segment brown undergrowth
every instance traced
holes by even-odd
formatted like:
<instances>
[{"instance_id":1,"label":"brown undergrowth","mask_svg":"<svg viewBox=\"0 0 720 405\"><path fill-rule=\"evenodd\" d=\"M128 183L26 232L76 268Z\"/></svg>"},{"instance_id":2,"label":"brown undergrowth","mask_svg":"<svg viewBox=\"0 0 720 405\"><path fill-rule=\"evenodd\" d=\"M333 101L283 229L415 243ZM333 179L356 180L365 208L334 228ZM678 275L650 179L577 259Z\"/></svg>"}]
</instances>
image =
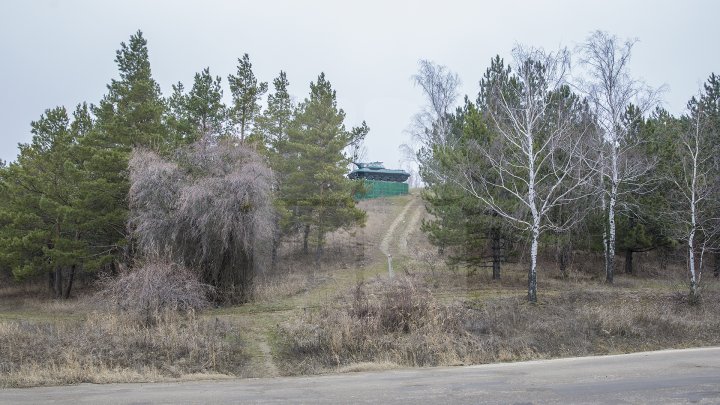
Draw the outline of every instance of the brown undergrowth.
<instances>
[{"instance_id":1,"label":"brown undergrowth","mask_svg":"<svg viewBox=\"0 0 720 405\"><path fill-rule=\"evenodd\" d=\"M720 344L720 292L706 289L701 307L691 307L674 293L661 293L650 296L643 292L614 289L600 285L570 286L557 294L547 296L538 304L530 304L521 296L459 300L444 302L434 297L427 277L409 275L391 280L377 280L359 285L337 297L338 301L278 326L276 341L282 373L289 375L320 373L346 369L354 364L376 363L403 366L431 366L484 363L614 353Z\"/></svg>"},{"instance_id":2,"label":"brown undergrowth","mask_svg":"<svg viewBox=\"0 0 720 405\"><path fill-rule=\"evenodd\" d=\"M16 387L65 384L87 382L94 383L168 380L200 375L211 376L219 374L241 375L246 356L242 342L238 340L238 328L227 322L214 319L200 319L192 313L181 315L169 312L152 324L138 323L135 318L111 313L93 312L81 321L50 322L46 321L12 321L0 323L0 386Z\"/></svg>"}]
</instances>

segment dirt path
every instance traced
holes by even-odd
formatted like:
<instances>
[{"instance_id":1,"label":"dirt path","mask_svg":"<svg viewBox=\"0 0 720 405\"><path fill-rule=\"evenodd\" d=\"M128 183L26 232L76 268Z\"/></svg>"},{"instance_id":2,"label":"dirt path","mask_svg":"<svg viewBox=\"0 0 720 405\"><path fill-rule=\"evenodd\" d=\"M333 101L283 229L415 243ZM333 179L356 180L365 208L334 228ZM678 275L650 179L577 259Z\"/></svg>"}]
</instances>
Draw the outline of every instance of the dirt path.
<instances>
[{"instance_id":1,"label":"dirt path","mask_svg":"<svg viewBox=\"0 0 720 405\"><path fill-rule=\"evenodd\" d=\"M387 274L386 259L387 254L395 255L408 255L407 238L418 224L419 219L425 209L418 196L409 196L383 202L378 200L375 212L368 215L375 215L373 228L370 232L379 236L364 241L368 247L377 246L382 254L372 254L372 259L365 263L364 267L358 270L344 269L332 270L324 274L325 280L300 294L278 299L268 303L252 303L233 308L225 309L211 315L223 317L233 322L238 322L244 329L243 338L248 344L250 355L249 371L247 377L278 377L280 373L273 358L271 339L277 325L287 320L300 315L305 309L319 306L331 300L334 295L357 282L358 277L368 278ZM382 232L376 231L387 223L391 224Z\"/></svg>"},{"instance_id":2,"label":"dirt path","mask_svg":"<svg viewBox=\"0 0 720 405\"><path fill-rule=\"evenodd\" d=\"M388 228L385 233L379 248L382 253L386 256L392 254L397 254L402 243L407 244L406 238L410 231L411 230L410 225L407 221L408 212L410 212L411 208L416 208L413 212L413 219L419 215L418 204L419 205L417 198L412 197L406 204L402 211L395 219Z\"/></svg>"},{"instance_id":3,"label":"dirt path","mask_svg":"<svg viewBox=\"0 0 720 405\"><path fill-rule=\"evenodd\" d=\"M416 201L414 210L410 219L406 224L400 237L398 241L399 253L404 256L410 256L411 254L408 248L408 240L412 232L417 231L419 227L420 220L425 212L425 207L420 200L413 200Z\"/></svg>"}]
</instances>

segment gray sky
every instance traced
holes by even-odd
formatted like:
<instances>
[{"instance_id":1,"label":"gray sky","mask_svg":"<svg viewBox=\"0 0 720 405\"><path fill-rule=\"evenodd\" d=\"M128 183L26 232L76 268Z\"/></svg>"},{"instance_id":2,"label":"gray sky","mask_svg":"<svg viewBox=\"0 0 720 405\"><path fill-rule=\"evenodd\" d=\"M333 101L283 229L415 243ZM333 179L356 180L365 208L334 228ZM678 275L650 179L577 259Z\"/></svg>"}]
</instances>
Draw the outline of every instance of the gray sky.
<instances>
[{"instance_id":1,"label":"gray sky","mask_svg":"<svg viewBox=\"0 0 720 405\"><path fill-rule=\"evenodd\" d=\"M397 166L400 158L399 145L410 141L406 131L412 118L424 101L410 80L420 58L430 59L458 73L463 81L462 92L476 98L479 79L496 53L507 59L515 42L554 50L561 45L572 47L583 41L591 30L602 29L624 38L638 38L631 65L633 75L655 86L666 84L665 107L675 114L682 113L689 96L695 94L711 72L720 73L719 25L720 1L492 1L312 1L49 1L4 0L0 1L0 159L13 160L17 152L17 143L30 141L30 121L36 120L45 109L64 104L70 111L80 101L99 102L111 78L118 77L114 57L119 44L140 28L148 41L153 74L167 96L173 83L180 81L190 86L194 73L209 66L212 74L222 76L227 97L227 74L234 73L238 58L247 51L260 80L271 82L280 70L287 71L291 93L300 101L309 91L308 85L323 70L338 93L338 104L346 111L348 127L366 120L371 129L367 141L368 159L385 161L387 166Z\"/></svg>"}]
</instances>

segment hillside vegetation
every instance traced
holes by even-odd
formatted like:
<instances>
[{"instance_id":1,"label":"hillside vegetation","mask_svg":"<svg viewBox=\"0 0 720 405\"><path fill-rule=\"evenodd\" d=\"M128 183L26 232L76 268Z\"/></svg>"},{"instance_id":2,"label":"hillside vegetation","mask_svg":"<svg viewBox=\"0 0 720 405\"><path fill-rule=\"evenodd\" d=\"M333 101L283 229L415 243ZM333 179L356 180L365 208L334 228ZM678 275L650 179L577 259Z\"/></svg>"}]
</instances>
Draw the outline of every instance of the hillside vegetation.
<instances>
[{"instance_id":1,"label":"hillside vegetation","mask_svg":"<svg viewBox=\"0 0 720 405\"><path fill-rule=\"evenodd\" d=\"M720 344L720 284L714 281L708 282L701 306L690 306L681 292L684 278L683 266L671 266L660 275L652 254L638 255L638 272L631 276L620 275L612 287L603 282L601 265L577 258L564 279L552 262L543 262L540 284L543 289L538 304L529 304L525 299L526 271L520 264L503 265L503 278L493 281L490 269L468 272L468 268L449 268L417 226L427 215L418 195L363 201L359 206L368 212L367 227L350 232L341 231L328 236L328 257L317 267L312 258L303 259L301 243L283 246L278 272L261 277L255 287L253 301L242 305L194 311L184 315L173 312L161 314L150 323L112 311L102 311L86 290L80 299L65 301L43 300L17 286L0 288L0 335L1 381L3 386L27 386L89 382L166 381L188 379L296 375L415 366L455 365L712 345ZM389 278L384 250L393 255L394 278Z\"/></svg>"}]
</instances>

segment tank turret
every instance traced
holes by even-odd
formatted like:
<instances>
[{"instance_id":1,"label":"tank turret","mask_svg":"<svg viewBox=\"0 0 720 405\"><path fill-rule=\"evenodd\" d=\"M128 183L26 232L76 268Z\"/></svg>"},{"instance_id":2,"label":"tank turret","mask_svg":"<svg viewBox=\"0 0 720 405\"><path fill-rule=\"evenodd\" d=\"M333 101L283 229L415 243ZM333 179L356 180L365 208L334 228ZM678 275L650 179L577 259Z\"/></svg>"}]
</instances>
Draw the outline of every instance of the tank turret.
<instances>
[{"instance_id":1,"label":"tank turret","mask_svg":"<svg viewBox=\"0 0 720 405\"><path fill-rule=\"evenodd\" d=\"M411 175L403 170L386 169L382 163L383 162L371 162L367 163L359 162L353 162L357 167L357 169L352 171L348 176L351 179L356 179L375 180L395 182L405 182Z\"/></svg>"}]
</instances>

